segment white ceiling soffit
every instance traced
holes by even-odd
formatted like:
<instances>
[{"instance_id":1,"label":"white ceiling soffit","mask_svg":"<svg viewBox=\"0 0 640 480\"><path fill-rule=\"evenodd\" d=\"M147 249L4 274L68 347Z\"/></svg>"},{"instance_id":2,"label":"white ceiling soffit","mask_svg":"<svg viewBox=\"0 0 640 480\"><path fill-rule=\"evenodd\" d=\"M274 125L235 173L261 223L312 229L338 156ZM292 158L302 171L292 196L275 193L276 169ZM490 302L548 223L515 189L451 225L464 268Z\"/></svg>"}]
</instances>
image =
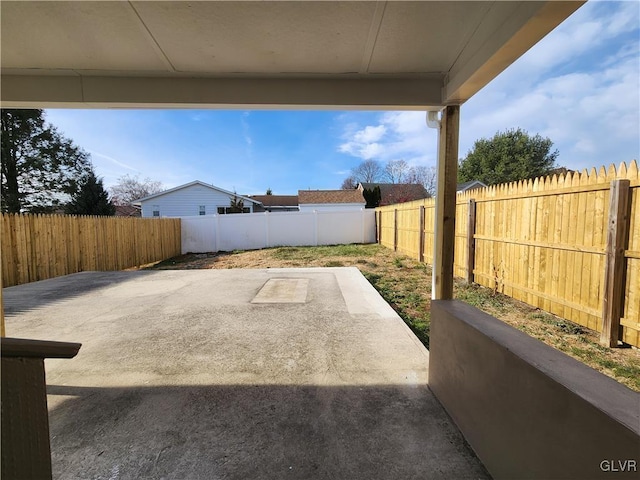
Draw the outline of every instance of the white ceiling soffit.
<instances>
[{"instance_id":1,"label":"white ceiling soffit","mask_svg":"<svg viewBox=\"0 0 640 480\"><path fill-rule=\"evenodd\" d=\"M584 2L432 1L291 1L287 2L87 1L1 1L1 17L2 107L61 107L302 108L417 109L463 103L577 9Z\"/></svg>"}]
</instances>

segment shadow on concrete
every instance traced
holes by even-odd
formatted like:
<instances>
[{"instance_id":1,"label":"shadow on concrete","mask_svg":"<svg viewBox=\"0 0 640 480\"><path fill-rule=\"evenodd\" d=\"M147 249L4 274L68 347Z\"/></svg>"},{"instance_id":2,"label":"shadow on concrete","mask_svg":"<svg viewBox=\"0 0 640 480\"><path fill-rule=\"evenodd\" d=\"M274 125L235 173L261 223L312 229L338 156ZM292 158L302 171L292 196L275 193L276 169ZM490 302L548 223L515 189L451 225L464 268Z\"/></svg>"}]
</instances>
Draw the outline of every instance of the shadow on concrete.
<instances>
[{"instance_id":1,"label":"shadow on concrete","mask_svg":"<svg viewBox=\"0 0 640 480\"><path fill-rule=\"evenodd\" d=\"M3 288L3 298L5 315L10 316L48 306L81 296L86 293L103 288L107 288L121 283L138 279L142 277L157 274L158 272L148 271L107 271L103 272L89 271L76 273L44 280Z\"/></svg>"},{"instance_id":2,"label":"shadow on concrete","mask_svg":"<svg viewBox=\"0 0 640 480\"><path fill-rule=\"evenodd\" d=\"M102 388L49 385L49 396L54 478L274 479L290 478L295 479L478 479L490 477L426 386L351 386L239 385Z\"/></svg>"}]
</instances>

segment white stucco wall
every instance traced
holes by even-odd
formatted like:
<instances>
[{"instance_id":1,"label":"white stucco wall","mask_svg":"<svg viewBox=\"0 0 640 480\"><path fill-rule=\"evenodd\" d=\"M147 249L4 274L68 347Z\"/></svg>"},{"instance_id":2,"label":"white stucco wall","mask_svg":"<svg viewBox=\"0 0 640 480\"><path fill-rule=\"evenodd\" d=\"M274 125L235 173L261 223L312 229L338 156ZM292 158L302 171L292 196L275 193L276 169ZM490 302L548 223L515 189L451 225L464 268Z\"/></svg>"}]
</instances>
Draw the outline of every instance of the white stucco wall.
<instances>
[{"instance_id":1,"label":"white stucco wall","mask_svg":"<svg viewBox=\"0 0 640 480\"><path fill-rule=\"evenodd\" d=\"M230 207L231 196L227 194L202 185L193 185L152 198L141 202L142 210L142 217L153 217L153 210L159 210L159 217L172 217L199 216L199 206L205 205L205 215L217 214L217 207ZM253 212L253 203L245 201L244 207L248 208Z\"/></svg>"}]
</instances>

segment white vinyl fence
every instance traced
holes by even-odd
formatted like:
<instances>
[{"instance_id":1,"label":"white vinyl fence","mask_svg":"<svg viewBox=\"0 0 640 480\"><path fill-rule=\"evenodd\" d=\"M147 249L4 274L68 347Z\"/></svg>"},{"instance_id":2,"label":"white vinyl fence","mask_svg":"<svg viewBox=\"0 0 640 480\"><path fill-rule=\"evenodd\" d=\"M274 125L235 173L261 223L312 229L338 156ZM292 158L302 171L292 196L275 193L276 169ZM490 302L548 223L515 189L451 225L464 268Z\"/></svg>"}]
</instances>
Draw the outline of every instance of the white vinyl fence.
<instances>
[{"instance_id":1,"label":"white vinyl fence","mask_svg":"<svg viewBox=\"0 0 640 480\"><path fill-rule=\"evenodd\" d=\"M248 250L279 246L309 246L375 242L375 211L371 209L363 209L359 211L329 212L316 211L312 212L290 212L239 214L181 217L182 235L182 253L197 253L240 250Z\"/></svg>"}]
</instances>

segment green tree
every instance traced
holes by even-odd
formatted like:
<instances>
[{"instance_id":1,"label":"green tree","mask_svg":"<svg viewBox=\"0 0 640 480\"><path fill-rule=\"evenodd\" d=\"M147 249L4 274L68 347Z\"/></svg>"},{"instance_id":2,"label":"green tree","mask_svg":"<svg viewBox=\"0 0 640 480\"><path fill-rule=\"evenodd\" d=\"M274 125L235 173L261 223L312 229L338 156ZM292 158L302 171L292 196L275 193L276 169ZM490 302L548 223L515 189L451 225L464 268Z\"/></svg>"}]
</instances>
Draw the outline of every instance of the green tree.
<instances>
[{"instance_id":1,"label":"green tree","mask_svg":"<svg viewBox=\"0 0 640 480\"><path fill-rule=\"evenodd\" d=\"M380 187L376 185L372 190L367 188L363 189L363 195L365 199L366 203L365 208L374 208L380 206L381 196L381 192Z\"/></svg>"},{"instance_id":2,"label":"green tree","mask_svg":"<svg viewBox=\"0 0 640 480\"><path fill-rule=\"evenodd\" d=\"M229 213L243 213L244 211L244 200L241 198L237 196L236 192L234 192L234 196L231 198L230 202Z\"/></svg>"},{"instance_id":3,"label":"green tree","mask_svg":"<svg viewBox=\"0 0 640 480\"><path fill-rule=\"evenodd\" d=\"M558 155L558 150L551 150L554 143L548 138L544 138L539 135L531 136L519 128L497 133L492 139L481 139L476 141L473 148L460 163L458 173L458 181L462 182L478 180L490 185L533 178L546 175L555 167L555 162Z\"/></svg>"},{"instance_id":4,"label":"green tree","mask_svg":"<svg viewBox=\"0 0 640 480\"><path fill-rule=\"evenodd\" d=\"M1 114L1 204L2 212L16 213L23 212L43 212L50 211L68 202L70 196L77 192L79 181L90 169L89 155L71 141L59 134L53 126L45 123L43 110L2 109Z\"/></svg>"},{"instance_id":5,"label":"green tree","mask_svg":"<svg viewBox=\"0 0 640 480\"><path fill-rule=\"evenodd\" d=\"M102 179L97 178L94 172L91 170L80 184L78 192L72 197L72 201L66 205L65 209L66 213L78 215L96 215L111 216L115 214L115 207L111 202L108 195L103 185Z\"/></svg>"}]
</instances>

